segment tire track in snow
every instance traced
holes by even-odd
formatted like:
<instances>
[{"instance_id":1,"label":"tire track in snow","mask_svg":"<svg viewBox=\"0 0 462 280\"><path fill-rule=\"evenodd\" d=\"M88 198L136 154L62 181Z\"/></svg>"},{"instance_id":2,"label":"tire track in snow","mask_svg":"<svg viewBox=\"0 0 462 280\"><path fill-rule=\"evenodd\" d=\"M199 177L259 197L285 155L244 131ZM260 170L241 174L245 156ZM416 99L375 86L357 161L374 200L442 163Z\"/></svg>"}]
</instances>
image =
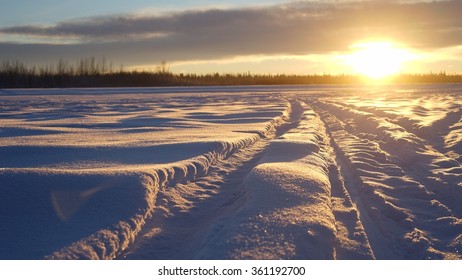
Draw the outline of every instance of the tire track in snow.
<instances>
[{"instance_id":1,"label":"tire track in snow","mask_svg":"<svg viewBox=\"0 0 462 280\"><path fill-rule=\"evenodd\" d=\"M436 120L429 124L421 124L418 120L403 116L398 115L400 114L385 111L372 106L359 106L342 102L337 102L338 104L359 111L369 113L387 120L392 123L400 126L416 135L420 138L425 140L430 146L439 152L458 160L460 156L460 149L459 149L447 141L448 134L452 134L457 135L457 129L461 127L462 117L462 111L459 106L461 104L453 104L445 113L443 117ZM419 97L419 102L428 103L434 103L441 102L441 100L434 98L429 98ZM434 114L430 109L420 107L422 106L418 106L412 110L420 109L425 111L425 114L430 116Z\"/></svg>"},{"instance_id":2,"label":"tire track in snow","mask_svg":"<svg viewBox=\"0 0 462 280\"><path fill-rule=\"evenodd\" d=\"M145 171L139 174L130 174L140 177L138 183L141 186L132 186L144 189L145 193L145 208L138 209L136 215L122 221L109 228L103 229L93 234L55 252L45 257L49 259L114 259L129 247L135 240L145 225L147 220L152 217L159 191L168 188L194 181L209 174L212 167L220 161L228 158L240 150L250 147L265 137L270 137L274 134L276 129L287 122L292 109L292 103L288 103L288 107L281 115L276 117L267 124L263 129L256 131L249 137L232 141L223 141L217 142L213 150L209 152L191 159L168 164L155 169Z\"/></svg>"},{"instance_id":3,"label":"tire track in snow","mask_svg":"<svg viewBox=\"0 0 462 280\"><path fill-rule=\"evenodd\" d=\"M409 176L436 194L438 199L453 211L459 218L462 214L462 206L460 202L462 199L462 166L455 160L435 150L432 146L427 144L425 140L418 137L414 134L407 131L401 126L391 123L388 120L379 118L370 113L353 110L338 104L330 104L324 103L321 105L349 123L344 127L348 132L368 139L373 142L377 143L379 149L387 153L387 157L392 163L397 165Z\"/></svg>"},{"instance_id":4,"label":"tire track in snow","mask_svg":"<svg viewBox=\"0 0 462 280\"><path fill-rule=\"evenodd\" d=\"M312 110L302 105L300 124L270 142L258 164L250 172L243 182L248 198L244 205L226 217L226 222L219 231L213 232L206 238L207 242L197 257L205 259L331 259L335 258L335 244L336 236L335 221L331 207L330 184L328 176L328 164L325 151L322 143L325 138L322 134L322 124Z\"/></svg>"},{"instance_id":5,"label":"tire track in snow","mask_svg":"<svg viewBox=\"0 0 462 280\"><path fill-rule=\"evenodd\" d=\"M328 174L331 187L331 193L332 209L335 220L336 231L335 256L336 259L376 259L373 252L363 225L360 219L358 211L347 190L345 184L346 181L339 168L337 155L332 145L333 142L331 138L324 122L320 119L322 125L323 137L325 138L321 145L323 150L325 150L328 156L326 158L329 165L329 170Z\"/></svg>"},{"instance_id":6,"label":"tire track in snow","mask_svg":"<svg viewBox=\"0 0 462 280\"><path fill-rule=\"evenodd\" d=\"M444 117L435 121L429 125L423 125L410 120L408 118L400 117L394 114L378 110L380 109L350 105L342 102L337 102L338 107L347 110L368 116L369 121L375 121L375 126L385 126L401 133L402 135L407 134L407 138L422 146L433 154L438 160L434 161L441 167L446 167L450 166L454 168L460 167L460 150L457 146L459 130L462 125L462 111L459 107L446 112ZM364 130L363 125L358 127ZM456 175L460 173L452 172ZM457 171L461 171L459 168Z\"/></svg>"},{"instance_id":7,"label":"tire track in snow","mask_svg":"<svg viewBox=\"0 0 462 280\"><path fill-rule=\"evenodd\" d=\"M335 259L374 259L375 257L371 247L363 225L360 219L358 211L349 194L345 186L345 181L339 169L337 162L337 157L335 150L332 146L332 141L325 124L317 113L310 107L306 105L307 110L315 117L314 122L318 122L316 133L323 138L319 142L320 152L325 153L324 157L328 166L328 174L331 190L331 196L332 210L335 220L336 233L335 248Z\"/></svg>"},{"instance_id":8,"label":"tire track in snow","mask_svg":"<svg viewBox=\"0 0 462 280\"><path fill-rule=\"evenodd\" d=\"M348 133L340 122L328 112L318 108L329 128L338 152L342 156L344 163L353 175L353 180L352 185L357 187L349 188L350 193L358 201L357 205L364 217L363 221L376 256L380 258L461 258L458 254L459 241L460 220L453 216L449 210L432 196L421 184L410 177L398 166L388 160L386 154L381 150L379 145L368 140L362 140ZM384 254L389 247L388 253ZM323 106L331 109L329 106Z\"/></svg>"},{"instance_id":9,"label":"tire track in snow","mask_svg":"<svg viewBox=\"0 0 462 280\"><path fill-rule=\"evenodd\" d=\"M205 176L192 181L172 184L159 192L155 209L153 213L153 217L148 220L138 239L118 258L123 259L196 259L196 254L202 247L204 236L217 230L223 222L223 218L227 213L236 211L246 198L245 192L242 188L243 180L256 164L270 140L295 125L300 116L298 110L299 104L291 100L283 117L283 122L279 122L260 138L250 145L236 150L230 155L219 160L210 168Z\"/></svg>"},{"instance_id":10,"label":"tire track in snow","mask_svg":"<svg viewBox=\"0 0 462 280\"><path fill-rule=\"evenodd\" d=\"M334 155L336 164L339 168L340 175L344 180L344 186L357 212L360 221L365 231L366 236L375 257L381 259L391 259L395 258L395 254L390 249L389 244L385 241L385 237L382 232L381 228L376 225L368 210L369 206L362 200L359 187L362 183L356 176L351 168L337 143L339 135L343 129L343 125L325 111L322 111L318 108L314 107L316 112L318 112L326 126L326 128L331 140L331 144L334 150Z\"/></svg>"},{"instance_id":11,"label":"tire track in snow","mask_svg":"<svg viewBox=\"0 0 462 280\"><path fill-rule=\"evenodd\" d=\"M257 163L262 151L266 148L268 141L263 139L250 147L238 151L224 161L220 161L211 167L207 176L188 183L181 183L162 190L158 194L156 206L153 213L153 217L149 219L132 246L126 249L119 259L195 259L197 251L202 248L203 238L211 231L216 231L223 222L222 216L224 216L229 212L233 212L241 206L246 199L245 193L242 187L242 180Z\"/></svg>"},{"instance_id":12,"label":"tire track in snow","mask_svg":"<svg viewBox=\"0 0 462 280\"><path fill-rule=\"evenodd\" d=\"M323 124L315 113L305 105L300 108L303 113L298 126L293 128L270 142L258 164L249 172L242 185L247 194L242 206L224 216L222 222L215 224L215 228L205 237L198 258L265 259L332 259L336 258L365 259L374 258L368 242L351 202L341 191L340 183L332 181L334 172L329 169L333 166L329 158L329 145Z\"/></svg>"},{"instance_id":13,"label":"tire track in snow","mask_svg":"<svg viewBox=\"0 0 462 280\"><path fill-rule=\"evenodd\" d=\"M338 161L334 151L331 155L333 162L329 168L329 178L332 190L332 208L336 223L337 234L336 247L336 259L375 259L367 234L361 221L357 206L352 200L345 185L348 180L344 178L338 166Z\"/></svg>"}]
</instances>

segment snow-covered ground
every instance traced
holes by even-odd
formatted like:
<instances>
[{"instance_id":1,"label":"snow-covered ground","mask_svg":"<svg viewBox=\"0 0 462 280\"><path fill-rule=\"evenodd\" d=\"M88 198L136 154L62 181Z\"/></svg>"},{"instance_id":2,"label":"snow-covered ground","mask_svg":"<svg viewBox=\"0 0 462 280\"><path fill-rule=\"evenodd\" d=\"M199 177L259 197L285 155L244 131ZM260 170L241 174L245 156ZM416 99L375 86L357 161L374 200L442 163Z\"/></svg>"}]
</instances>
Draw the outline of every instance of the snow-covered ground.
<instances>
[{"instance_id":1,"label":"snow-covered ground","mask_svg":"<svg viewBox=\"0 0 462 280\"><path fill-rule=\"evenodd\" d=\"M357 87L313 86L253 87L69 89L43 90L0 90L0 259L343 259L462 259L462 85L410 85L405 86Z\"/></svg>"}]
</instances>

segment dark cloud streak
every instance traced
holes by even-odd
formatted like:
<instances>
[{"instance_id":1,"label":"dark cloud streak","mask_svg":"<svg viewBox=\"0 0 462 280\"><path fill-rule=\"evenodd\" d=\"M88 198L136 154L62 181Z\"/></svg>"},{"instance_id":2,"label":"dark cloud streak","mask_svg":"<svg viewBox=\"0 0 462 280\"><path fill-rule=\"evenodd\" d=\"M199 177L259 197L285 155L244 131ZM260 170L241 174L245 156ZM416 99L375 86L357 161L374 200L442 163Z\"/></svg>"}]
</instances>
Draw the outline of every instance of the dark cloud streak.
<instances>
[{"instance_id":1,"label":"dark cloud streak","mask_svg":"<svg viewBox=\"0 0 462 280\"><path fill-rule=\"evenodd\" d=\"M404 3L373 1L369 2L348 2L339 4L315 2L300 2L260 8L233 9L223 10L215 9L200 11L189 11L153 16L141 16L127 15L109 16L64 22L51 26L16 26L0 29L0 33L15 35L51 37L60 39L73 38L81 39L81 43L72 45L56 44L36 44L0 43L1 58L8 58L12 57L31 60L52 59L56 60L56 56L65 57L79 57L91 55L104 55L126 64L138 64L151 59L155 62L164 59L171 61L217 59L231 56L261 54L265 55L288 54L325 53L336 51L344 51L352 42L369 38L391 38L418 48L439 48L457 45L462 45L462 18L459 13L462 9L462 1L447 1L412 3ZM163 35L156 38L155 34Z\"/></svg>"}]
</instances>

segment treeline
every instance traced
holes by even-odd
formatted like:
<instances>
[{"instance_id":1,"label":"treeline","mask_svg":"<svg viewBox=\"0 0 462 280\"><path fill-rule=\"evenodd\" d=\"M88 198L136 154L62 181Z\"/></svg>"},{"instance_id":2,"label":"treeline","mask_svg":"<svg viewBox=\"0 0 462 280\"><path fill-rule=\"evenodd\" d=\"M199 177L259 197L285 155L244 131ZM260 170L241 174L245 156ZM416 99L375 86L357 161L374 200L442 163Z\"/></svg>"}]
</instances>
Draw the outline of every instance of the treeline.
<instances>
[{"instance_id":1,"label":"treeline","mask_svg":"<svg viewBox=\"0 0 462 280\"><path fill-rule=\"evenodd\" d=\"M438 73L416 74L402 74L393 76L389 79L391 83L437 83L435 84L442 83L462 83L462 74L448 74L444 72Z\"/></svg>"},{"instance_id":2,"label":"treeline","mask_svg":"<svg viewBox=\"0 0 462 280\"><path fill-rule=\"evenodd\" d=\"M73 64L61 59L55 65L41 66L30 66L18 61L5 61L0 64L0 88L41 88L64 87L135 87L164 86L192 86L255 85L290 85L313 84L357 84L369 82L365 77L358 75L343 75L317 74L305 75L265 74L252 74L248 73L236 74L174 74L170 72L167 63L163 62L152 71L126 70L122 67L116 68L104 58L98 60L92 57L81 59ZM442 72L435 74L403 74L390 77L385 82L394 83L462 83L462 75L448 74Z\"/></svg>"}]
</instances>

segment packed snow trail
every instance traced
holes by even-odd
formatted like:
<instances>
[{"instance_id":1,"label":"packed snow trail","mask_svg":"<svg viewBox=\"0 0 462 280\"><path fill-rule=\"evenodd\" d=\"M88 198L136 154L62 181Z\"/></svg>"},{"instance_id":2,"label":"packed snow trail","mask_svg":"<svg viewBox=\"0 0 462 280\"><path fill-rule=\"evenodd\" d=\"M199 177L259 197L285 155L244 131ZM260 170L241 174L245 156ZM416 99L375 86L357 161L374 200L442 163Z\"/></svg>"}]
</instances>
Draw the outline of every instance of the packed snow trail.
<instances>
[{"instance_id":1,"label":"packed snow trail","mask_svg":"<svg viewBox=\"0 0 462 280\"><path fill-rule=\"evenodd\" d=\"M331 202L331 168L335 168L329 158L327 140L322 123L313 111L302 103L292 103L289 121L278 130L280 136L269 141L262 141L250 149L243 149L223 162L218 163L208 175L201 180L162 191L160 196L161 202L156 210L153 218L143 232L142 236L121 258L140 259L149 257L156 259L194 259L198 258L213 259L318 259L348 258L371 259L373 255L355 209L337 179L335 183L336 197L333 206Z\"/></svg>"},{"instance_id":2,"label":"packed snow trail","mask_svg":"<svg viewBox=\"0 0 462 280\"><path fill-rule=\"evenodd\" d=\"M323 108L332 109L331 105L320 103L318 110L321 114L328 128L338 155L344 166L345 173L350 173L349 193L354 199L361 214L362 220L376 257L382 259L399 259L418 258L425 259L460 258L457 245L460 239L461 220L451 212L449 208L436 199L435 195L427 190L423 185L407 174L403 168L389 159L390 155L381 149L381 145L371 140L361 139L347 132L344 125L330 113L338 114L343 111L336 109L329 112ZM386 125L375 130L378 135L389 135L393 130L384 130L390 127ZM366 127L371 118L359 118L358 126ZM415 148L406 154L413 154L419 151ZM386 144L392 144L392 139L387 138Z\"/></svg>"},{"instance_id":3,"label":"packed snow trail","mask_svg":"<svg viewBox=\"0 0 462 280\"><path fill-rule=\"evenodd\" d=\"M207 259L212 258L218 253L219 258L246 259L336 259L336 253L338 234L331 199L331 184L329 180L329 156L326 149L326 138L322 123L313 111L308 109L304 105L304 111L299 125L271 142L259 163L244 180L244 185L248 193L249 199L228 221L221 231L210 236L199 257ZM358 254L368 255L367 250Z\"/></svg>"},{"instance_id":4,"label":"packed snow trail","mask_svg":"<svg viewBox=\"0 0 462 280\"><path fill-rule=\"evenodd\" d=\"M340 115L342 119L349 122L347 129L352 133L356 134L360 133L364 137L379 144L380 148L385 151L394 162L407 172L407 174L428 187L431 191L436 193L439 199L443 201L446 205L458 215L462 214L462 207L460 202L462 199L462 167L459 162L437 151L423 139L407 131L402 127L392 123L387 119L383 119L372 114L347 108L339 104L324 104L330 111L337 115Z\"/></svg>"},{"instance_id":5,"label":"packed snow trail","mask_svg":"<svg viewBox=\"0 0 462 280\"><path fill-rule=\"evenodd\" d=\"M111 259L115 258L131 244L132 244L139 234L147 219L151 217L156 206L158 191L170 187L181 187L181 185L195 180L198 178L208 175L210 168L220 160L226 159L236 152L245 148L253 145L264 137L273 134L275 129L284 123L284 119L291 109L290 105L283 115L277 117L270 122L264 129L249 137L234 142L228 141L219 142L211 152L205 154L192 159L171 164L151 170L143 172L142 180L141 184L146 188L146 196L147 206L141 213L127 221L122 221L114 227L112 231L104 230L99 231L89 237L77 242L54 253L47 258L53 259L81 258L100 259Z\"/></svg>"},{"instance_id":6,"label":"packed snow trail","mask_svg":"<svg viewBox=\"0 0 462 280\"><path fill-rule=\"evenodd\" d=\"M235 212L246 199L247 194L243 186L243 180L257 163L269 142L273 138L294 126L300 117L300 103L291 100L283 122L272 131L255 143L238 151L224 160L219 161L211 167L206 176L184 184L179 184L163 189L159 193L153 216L147 223L137 240L118 258L125 259L192 259L197 258L197 252L201 250L210 232L214 232L223 225L226 215Z\"/></svg>"}]
</instances>

